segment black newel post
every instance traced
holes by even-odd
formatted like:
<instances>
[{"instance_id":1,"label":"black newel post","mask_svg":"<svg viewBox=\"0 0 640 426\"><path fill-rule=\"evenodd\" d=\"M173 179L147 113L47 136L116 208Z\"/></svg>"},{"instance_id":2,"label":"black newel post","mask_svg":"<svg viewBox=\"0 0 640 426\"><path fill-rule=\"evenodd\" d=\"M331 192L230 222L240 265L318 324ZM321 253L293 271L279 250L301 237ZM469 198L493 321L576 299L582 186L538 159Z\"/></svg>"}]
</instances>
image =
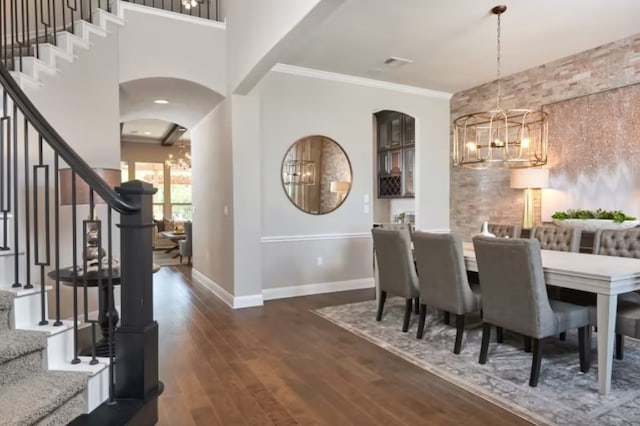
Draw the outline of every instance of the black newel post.
<instances>
[{"instance_id":1,"label":"black newel post","mask_svg":"<svg viewBox=\"0 0 640 426\"><path fill-rule=\"evenodd\" d=\"M141 181L133 181L124 183L116 189L126 200L141 207L139 212L131 215L120 215L121 239L121 322L115 333L116 350L115 387L115 400L129 399L150 401L151 409L157 417L157 396L161 390L158 375L158 323L153 319L152 254L152 197L156 190L152 185Z\"/></svg>"}]
</instances>

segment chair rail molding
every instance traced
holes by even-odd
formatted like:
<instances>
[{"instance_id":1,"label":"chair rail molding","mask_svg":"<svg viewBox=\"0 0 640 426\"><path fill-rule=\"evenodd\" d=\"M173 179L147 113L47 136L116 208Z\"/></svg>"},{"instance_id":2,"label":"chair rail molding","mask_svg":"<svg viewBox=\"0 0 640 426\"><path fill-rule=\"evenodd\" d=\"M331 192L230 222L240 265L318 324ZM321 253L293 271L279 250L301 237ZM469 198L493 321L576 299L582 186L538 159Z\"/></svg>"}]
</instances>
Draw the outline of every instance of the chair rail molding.
<instances>
[{"instance_id":1,"label":"chair rail molding","mask_svg":"<svg viewBox=\"0 0 640 426\"><path fill-rule=\"evenodd\" d=\"M358 233L347 233L325 234L290 235L280 236L269 236L261 237L260 243L282 243L289 242L308 241L331 240L354 239L371 239L371 232L360 232Z\"/></svg>"}]
</instances>

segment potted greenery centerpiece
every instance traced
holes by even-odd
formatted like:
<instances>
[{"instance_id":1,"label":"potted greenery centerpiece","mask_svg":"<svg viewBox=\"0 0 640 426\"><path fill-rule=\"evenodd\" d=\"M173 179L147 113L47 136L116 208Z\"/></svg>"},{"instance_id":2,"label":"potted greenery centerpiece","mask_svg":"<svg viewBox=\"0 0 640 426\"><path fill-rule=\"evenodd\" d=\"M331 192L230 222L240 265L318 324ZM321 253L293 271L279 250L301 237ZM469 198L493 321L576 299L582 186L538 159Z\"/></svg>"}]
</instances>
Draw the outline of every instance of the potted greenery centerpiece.
<instances>
[{"instance_id":1,"label":"potted greenery centerpiece","mask_svg":"<svg viewBox=\"0 0 640 426\"><path fill-rule=\"evenodd\" d=\"M594 231L598 229L625 229L632 228L638 225L639 221L635 217L631 217L622 212L617 210L613 211L609 211L601 209L593 210L571 209L566 211L561 211L555 212L552 216L553 222L559 226L568 226L577 227L587 231Z\"/></svg>"}]
</instances>

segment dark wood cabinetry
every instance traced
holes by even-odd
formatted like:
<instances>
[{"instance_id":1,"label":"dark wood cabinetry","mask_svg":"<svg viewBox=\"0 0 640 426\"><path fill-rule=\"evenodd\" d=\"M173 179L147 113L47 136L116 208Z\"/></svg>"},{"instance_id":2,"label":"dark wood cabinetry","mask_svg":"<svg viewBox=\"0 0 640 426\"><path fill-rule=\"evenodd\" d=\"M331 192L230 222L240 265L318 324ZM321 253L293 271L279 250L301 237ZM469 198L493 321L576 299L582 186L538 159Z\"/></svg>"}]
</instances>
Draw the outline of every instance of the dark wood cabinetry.
<instances>
[{"instance_id":1,"label":"dark wood cabinetry","mask_svg":"<svg viewBox=\"0 0 640 426\"><path fill-rule=\"evenodd\" d=\"M415 159L415 121L413 117L396 111L384 111L376 113L377 129L377 172L378 198L414 198L414 182L413 182Z\"/></svg>"}]
</instances>

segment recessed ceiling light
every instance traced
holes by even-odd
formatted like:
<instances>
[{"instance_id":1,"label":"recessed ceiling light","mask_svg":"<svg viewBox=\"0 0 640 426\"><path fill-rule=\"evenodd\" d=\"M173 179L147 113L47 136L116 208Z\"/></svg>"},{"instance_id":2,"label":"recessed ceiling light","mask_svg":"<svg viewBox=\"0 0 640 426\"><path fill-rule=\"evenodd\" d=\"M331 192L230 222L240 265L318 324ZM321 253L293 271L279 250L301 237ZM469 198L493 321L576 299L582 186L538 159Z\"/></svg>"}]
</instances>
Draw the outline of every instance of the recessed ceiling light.
<instances>
[{"instance_id":1,"label":"recessed ceiling light","mask_svg":"<svg viewBox=\"0 0 640 426\"><path fill-rule=\"evenodd\" d=\"M153 134L149 131L146 131L145 130L144 135L150 135Z\"/></svg>"},{"instance_id":2,"label":"recessed ceiling light","mask_svg":"<svg viewBox=\"0 0 640 426\"><path fill-rule=\"evenodd\" d=\"M163 104L161 105L168 104L169 104L169 101L164 99L157 99L153 101L154 103L159 104Z\"/></svg>"}]
</instances>

